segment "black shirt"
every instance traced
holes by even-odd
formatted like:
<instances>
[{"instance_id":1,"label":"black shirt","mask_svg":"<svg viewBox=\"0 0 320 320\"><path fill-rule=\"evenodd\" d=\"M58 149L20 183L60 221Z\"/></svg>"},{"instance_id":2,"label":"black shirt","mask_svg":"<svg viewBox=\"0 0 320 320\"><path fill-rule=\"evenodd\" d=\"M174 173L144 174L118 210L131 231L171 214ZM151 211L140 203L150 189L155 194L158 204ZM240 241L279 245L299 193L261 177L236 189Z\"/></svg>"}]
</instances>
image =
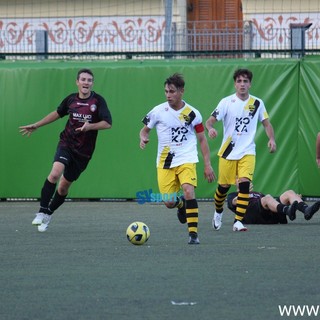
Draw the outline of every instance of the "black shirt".
<instances>
[{"instance_id":1,"label":"black shirt","mask_svg":"<svg viewBox=\"0 0 320 320\"><path fill-rule=\"evenodd\" d=\"M91 130L86 132L76 131L74 130L83 126L84 122L95 123L105 120L111 125L112 123L112 118L106 102L104 98L95 92L91 92L91 96L86 99L80 99L78 93L71 94L63 100L57 109L58 114L62 117L69 115L69 118L66 124L64 131L61 132L60 137L59 146L68 148L75 153L86 158L91 158L95 148L96 141L98 130Z\"/></svg>"}]
</instances>

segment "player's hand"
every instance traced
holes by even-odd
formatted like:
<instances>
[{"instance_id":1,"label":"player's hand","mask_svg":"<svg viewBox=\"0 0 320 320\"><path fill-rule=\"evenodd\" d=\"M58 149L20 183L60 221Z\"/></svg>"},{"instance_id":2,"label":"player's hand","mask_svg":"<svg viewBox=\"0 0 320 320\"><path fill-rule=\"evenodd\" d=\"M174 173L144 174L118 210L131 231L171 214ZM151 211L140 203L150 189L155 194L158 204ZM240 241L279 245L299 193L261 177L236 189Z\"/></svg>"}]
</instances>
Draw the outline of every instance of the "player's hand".
<instances>
[{"instance_id":1,"label":"player's hand","mask_svg":"<svg viewBox=\"0 0 320 320\"><path fill-rule=\"evenodd\" d=\"M21 126L19 127L19 131L23 136L26 135L29 137L37 128L38 127L34 124L30 124L32 125Z\"/></svg>"},{"instance_id":2,"label":"player's hand","mask_svg":"<svg viewBox=\"0 0 320 320\"><path fill-rule=\"evenodd\" d=\"M319 169L320 167L320 159L318 159L320 158L316 159L316 161Z\"/></svg>"},{"instance_id":3,"label":"player's hand","mask_svg":"<svg viewBox=\"0 0 320 320\"><path fill-rule=\"evenodd\" d=\"M75 131L78 132L80 131L83 132L89 131L90 123L87 121L85 121L82 127L76 128Z\"/></svg>"},{"instance_id":4,"label":"player's hand","mask_svg":"<svg viewBox=\"0 0 320 320\"><path fill-rule=\"evenodd\" d=\"M147 138L143 138L145 139L140 138L140 148L143 149L147 146L146 145L149 141L149 139Z\"/></svg>"},{"instance_id":5,"label":"player's hand","mask_svg":"<svg viewBox=\"0 0 320 320\"><path fill-rule=\"evenodd\" d=\"M204 173L205 179L208 180L209 183L213 182L216 178L216 176L214 170L213 170L211 165L207 165L209 166L205 166Z\"/></svg>"},{"instance_id":6,"label":"player's hand","mask_svg":"<svg viewBox=\"0 0 320 320\"><path fill-rule=\"evenodd\" d=\"M268 144L269 152L272 153L276 152L276 145L275 141L271 140L269 140Z\"/></svg>"},{"instance_id":7,"label":"player's hand","mask_svg":"<svg viewBox=\"0 0 320 320\"><path fill-rule=\"evenodd\" d=\"M218 133L216 129L212 128L208 131L208 134L209 138L213 139L213 138L217 137Z\"/></svg>"}]
</instances>

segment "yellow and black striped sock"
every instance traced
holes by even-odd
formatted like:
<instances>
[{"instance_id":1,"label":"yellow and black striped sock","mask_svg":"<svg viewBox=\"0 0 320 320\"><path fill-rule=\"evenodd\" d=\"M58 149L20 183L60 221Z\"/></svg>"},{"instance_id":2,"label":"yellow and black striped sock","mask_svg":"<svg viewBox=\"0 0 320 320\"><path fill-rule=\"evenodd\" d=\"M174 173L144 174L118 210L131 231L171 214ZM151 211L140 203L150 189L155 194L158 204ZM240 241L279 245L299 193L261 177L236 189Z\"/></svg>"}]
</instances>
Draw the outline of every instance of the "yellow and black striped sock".
<instances>
[{"instance_id":1,"label":"yellow and black striped sock","mask_svg":"<svg viewBox=\"0 0 320 320\"><path fill-rule=\"evenodd\" d=\"M191 199L193 200L186 200L186 212L187 222L189 234L192 233L197 233L198 231L198 204L196 199Z\"/></svg>"},{"instance_id":2,"label":"yellow and black striped sock","mask_svg":"<svg viewBox=\"0 0 320 320\"><path fill-rule=\"evenodd\" d=\"M229 188L223 187L220 185L218 185L218 187L215 192L214 197L215 208L216 212L221 213L223 210L223 206L229 190Z\"/></svg>"},{"instance_id":3,"label":"yellow and black striped sock","mask_svg":"<svg viewBox=\"0 0 320 320\"><path fill-rule=\"evenodd\" d=\"M249 204L249 195L250 181L247 181L239 183L239 190L236 205L236 209L235 220L237 220L242 221L245 215L247 208Z\"/></svg>"}]
</instances>

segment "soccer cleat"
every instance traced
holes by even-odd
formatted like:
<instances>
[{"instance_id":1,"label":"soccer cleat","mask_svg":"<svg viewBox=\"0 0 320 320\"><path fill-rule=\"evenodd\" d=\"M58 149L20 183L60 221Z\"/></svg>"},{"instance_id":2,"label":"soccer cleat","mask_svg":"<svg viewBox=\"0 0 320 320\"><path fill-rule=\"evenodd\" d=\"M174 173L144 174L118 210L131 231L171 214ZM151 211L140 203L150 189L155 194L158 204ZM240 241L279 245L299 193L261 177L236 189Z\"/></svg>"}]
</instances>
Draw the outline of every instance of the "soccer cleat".
<instances>
[{"instance_id":1,"label":"soccer cleat","mask_svg":"<svg viewBox=\"0 0 320 320\"><path fill-rule=\"evenodd\" d=\"M36 212L36 217L33 219L32 224L33 225L37 226L41 225L42 222L44 218L44 213L40 212L38 212L37 214Z\"/></svg>"},{"instance_id":2,"label":"soccer cleat","mask_svg":"<svg viewBox=\"0 0 320 320\"><path fill-rule=\"evenodd\" d=\"M223 212L219 213L215 211L214 214L212 221L212 225L214 230L219 230L221 228L222 224L222 222Z\"/></svg>"},{"instance_id":3,"label":"soccer cleat","mask_svg":"<svg viewBox=\"0 0 320 320\"><path fill-rule=\"evenodd\" d=\"M189 233L189 239L188 244L200 244L200 243L197 233Z\"/></svg>"},{"instance_id":4,"label":"soccer cleat","mask_svg":"<svg viewBox=\"0 0 320 320\"><path fill-rule=\"evenodd\" d=\"M286 213L291 221L295 220L296 218L296 211L298 206L298 202L296 201L294 201L289 207Z\"/></svg>"},{"instance_id":5,"label":"soccer cleat","mask_svg":"<svg viewBox=\"0 0 320 320\"><path fill-rule=\"evenodd\" d=\"M183 201L183 205L182 208L178 208L177 213L178 221L179 219L180 223L185 224L187 222L186 215L185 199L184 196L182 196L179 198Z\"/></svg>"},{"instance_id":6,"label":"soccer cleat","mask_svg":"<svg viewBox=\"0 0 320 320\"><path fill-rule=\"evenodd\" d=\"M234 224L233 227L233 231L247 231L247 228L243 225L241 221L237 220Z\"/></svg>"},{"instance_id":7,"label":"soccer cleat","mask_svg":"<svg viewBox=\"0 0 320 320\"><path fill-rule=\"evenodd\" d=\"M313 205L307 207L307 208L304 213L304 216L306 220L310 220L313 216L315 212L316 213L320 208L320 201L315 202Z\"/></svg>"},{"instance_id":8,"label":"soccer cleat","mask_svg":"<svg viewBox=\"0 0 320 320\"><path fill-rule=\"evenodd\" d=\"M48 226L51 220L52 216L47 214L43 214L43 218L42 222L38 227L38 231L41 232L45 232L48 228Z\"/></svg>"}]
</instances>

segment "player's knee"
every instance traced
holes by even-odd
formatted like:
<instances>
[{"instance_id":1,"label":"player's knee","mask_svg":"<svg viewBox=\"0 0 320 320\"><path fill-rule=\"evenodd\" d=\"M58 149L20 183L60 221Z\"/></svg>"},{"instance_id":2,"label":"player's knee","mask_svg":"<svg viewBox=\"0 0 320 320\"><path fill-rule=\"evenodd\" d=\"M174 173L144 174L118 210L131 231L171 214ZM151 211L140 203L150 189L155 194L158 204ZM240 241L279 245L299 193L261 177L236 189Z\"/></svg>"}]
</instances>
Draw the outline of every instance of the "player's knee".
<instances>
[{"instance_id":1,"label":"player's knee","mask_svg":"<svg viewBox=\"0 0 320 320\"><path fill-rule=\"evenodd\" d=\"M58 187L58 193L63 196L68 194L68 191L72 183L73 182L71 182L67 180L63 177L61 177Z\"/></svg>"},{"instance_id":2,"label":"player's knee","mask_svg":"<svg viewBox=\"0 0 320 320\"><path fill-rule=\"evenodd\" d=\"M51 183L57 183L61 176L62 175L58 172L53 171L49 174L48 179Z\"/></svg>"},{"instance_id":3,"label":"player's knee","mask_svg":"<svg viewBox=\"0 0 320 320\"><path fill-rule=\"evenodd\" d=\"M195 187L187 185L189 186L184 186L183 189L184 196L186 200L190 200L195 198L195 193L194 188Z\"/></svg>"},{"instance_id":4,"label":"player's knee","mask_svg":"<svg viewBox=\"0 0 320 320\"><path fill-rule=\"evenodd\" d=\"M64 196L68 194L68 191L69 187L64 186L60 186L59 184L58 189L58 193L62 196Z\"/></svg>"},{"instance_id":5,"label":"player's knee","mask_svg":"<svg viewBox=\"0 0 320 320\"><path fill-rule=\"evenodd\" d=\"M295 191L294 191L290 189L291 190L287 190L286 193L289 194L295 194Z\"/></svg>"},{"instance_id":6,"label":"player's knee","mask_svg":"<svg viewBox=\"0 0 320 320\"><path fill-rule=\"evenodd\" d=\"M267 206L268 202L273 198L270 194L269 194L265 195L265 196L261 198L261 203L263 207Z\"/></svg>"},{"instance_id":7,"label":"player's knee","mask_svg":"<svg viewBox=\"0 0 320 320\"><path fill-rule=\"evenodd\" d=\"M175 207L176 202L169 201L165 201L164 203L167 208L171 209Z\"/></svg>"}]
</instances>

